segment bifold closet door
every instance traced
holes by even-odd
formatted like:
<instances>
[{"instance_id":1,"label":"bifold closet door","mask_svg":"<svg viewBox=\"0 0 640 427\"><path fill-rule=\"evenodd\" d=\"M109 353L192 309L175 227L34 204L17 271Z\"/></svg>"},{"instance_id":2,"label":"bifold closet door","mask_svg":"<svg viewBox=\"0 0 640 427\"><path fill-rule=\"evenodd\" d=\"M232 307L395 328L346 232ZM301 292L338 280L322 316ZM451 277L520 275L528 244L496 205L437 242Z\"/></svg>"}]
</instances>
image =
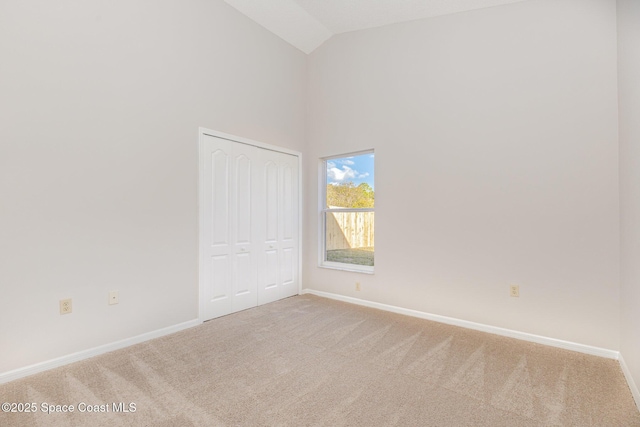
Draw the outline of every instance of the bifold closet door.
<instances>
[{"instance_id":1,"label":"bifold closet door","mask_svg":"<svg viewBox=\"0 0 640 427\"><path fill-rule=\"evenodd\" d=\"M252 146L206 135L203 151L200 155L204 157L204 205L203 209L204 217L201 240L205 242L201 249L204 253L201 270L205 284L205 318L209 319L252 307L257 306L257 269L259 253L259 224L255 219L258 213L258 207L254 200L259 187L253 171L259 164L260 149Z\"/></svg>"},{"instance_id":2,"label":"bifold closet door","mask_svg":"<svg viewBox=\"0 0 640 427\"><path fill-rule=\"evenodd\" d=\"M298 157L288 154L212 136L204 135L201 147L201 187L202 195L200 211L202 216L201 229L201 290L203 321L297 294L299 285L298 254L299 203L298 196Z\"/></svg>"},{"instance_id":3,"label":"bifold closet door","mask_svg":"<svg viewBox=\"0 0 640 427\"><path fill-rule=\"evenodd\" d=\"M258 269L259 274L258 303L263 304L298 294L298 216L299 212L298 181L298 160L296 156L263 149L261 167L263 173L261 190L257 193L261 199L260 204L265 209L261 211L261 227L264 231Z\"/></svg>"}]
</instances>

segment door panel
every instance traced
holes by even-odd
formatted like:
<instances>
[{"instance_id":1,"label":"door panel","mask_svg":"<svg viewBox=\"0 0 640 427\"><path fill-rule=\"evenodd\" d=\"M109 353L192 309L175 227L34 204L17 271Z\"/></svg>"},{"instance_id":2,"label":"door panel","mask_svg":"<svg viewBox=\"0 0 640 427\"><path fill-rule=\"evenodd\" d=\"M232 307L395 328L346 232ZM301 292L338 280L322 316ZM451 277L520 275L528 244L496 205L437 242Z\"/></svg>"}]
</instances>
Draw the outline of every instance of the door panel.
<instances>
[{"instance_id":1,"label":"door panel","mask_svg":"<svg viewBox=\"0 0 640 427\"><path fill-rule=\"evenodd\" d=\"M266 230L266 241L271 242L275 242L278 237L278 165L271 161L268 161L265 166L265 187L264 192L266 200L265 202Z\"/></svg>"},{"instance_id":2,"label":"door panel","mask_svg":"<svg viewBox=\"0 0 640 427\"><path fill-rule=\"evenodd\" d=\"M214 245L226 245L229 241L228 237L229 231L229 197L228 190L229 182L228 155L225 151L218 149L212 153L211 160L211 175L213 192L212 193L212 236L211 243Z\"/></svg>"},{"instance_id":3,"label":"door panel","mask_svg":"<svg viewBox=\"0 0 640 427\"><path fill-rule=\"evenodd\" d=\"M265 172L264 194L266 211L265 226L267 231L263 246L264 255L259 267L265 274L259 273L259 277L265 276L263 280L259 282L258 297L259 304L271 302L298 293L298 195L298 157L268 150L263 150L263 161Z\"/></svg>"},{"instance_id":4,"label":"door panel","mask_svg":"<svg viewBox=\"0 0 640 427\"><path fill-rule=\"evenodd\" d=\"M283 259L281 271L281 275L283 279L283 285L288 285L292 283L294 278L294 265L293 261L294 259L293 248L284 248L283 251Z\"/></svg>"},{"instance_id":5,"label":"door panel","mask_svg":"<svg viewBox=\"0 0 640 427\"><path fill-rule=\"evenodd\" d=\"M205 181L209 188L204 198L205 211L203 216L207 219L204 223L202 231L207 238L201 248L202 253L203 277L206 284L204 298L208 313L229 313L232 308L232 291L230 277L232 268L229 250L229 209L230 205L229 194L229 163L231 144L219 144L211 147L202 155L204 162Z\"/></svg>"},{"instance_id":6,"label":"door panel","mask_svg":"<svg viewBox=\"0 0 640 427\"><path fill-rule=\"evenodd\" d=\"M281 187L282 197L281 209L282 231L279 239L281 254L281 298L292 296L298 294L298 257L299 251L298 232L299 228L298 219L299 212L298 203L298 161L297 157L280 154L281 161L282 179Z\"/></svg>"},{"instance_id":7,"label":"door panel","mask_svg":"<svg viewBox=\"0 0 640 427\"><path fill-rule=\"evenodd\" d=\"M204 301L203 306L203 317L207 319L220 316L257 305L257 243L254 237L256 233L256 223L252 220L258 209L251 201L254 196L257 183L252 177L251 165L257 163L258 148L210 136L206 136L203 141L201 157L210 160L203 165L203 210L204 214L203 233L211 235L210 244L205 244L201 249L204 258L211 259L202 273Z\"/></svg>"},{"instance_id":8,"label":"door panel","mask_svg":"<svg viewBox=\"0 0 640 427\"><path fill-rule=\"evenodd\" d=\"M229 271L229 258L227 255L211 256L211 300L217 302L229 299L231 293L230 290Z\"/></svg>"},{"instance_id":9,"label":"door panel","mask_svg":"<svg viewBox=\"0 0 640 427\"><path fill-rule=\"evenodd\" d=\"M265 290L275 289L278 284L278 273L277 275L278 267L278 254L276 250L267 250L266 253L266 259L265 257L266 264L264 273L265 275L265 281L264 286Z\"/></svg>"},{"instance_id":10,"label":"door panel","mask_svg":"<svg viewBox=\"0 0 640 427\"><path fill-rule=\"evenodd\" d=\"M236 235L236 241L238 244L242 243L247 244L251 242L251 221L252 214L251 209L252 205L251 200L253 193L251 186L251 160L243 154L236 158L236 210L237 214Z\"/></svg>"},{"instance_id":11,"label":"door panel","mask_svg":"<svg viewBox=\"0 0 640 427\"><path fill-rule=\"evenodd\" d=\"M233 243L232 248L232 254L234 261L232 312L246 309L257 305L257 264L258 242L254 239L257 234L257 222L253 220L258 211L258 206L253 202L258 186L258 180L254 179L252 172L253 166L259 163L259 149L253 146L233 142L233 170L230 189L233 206L231 217Z\"/></svg>"},{"instance_id":12,"label":"door panel","mask_svg":"<svg viewBox=\"0 0 640 427\"><path fill-rule=\"evenodd\" d=\"M255 266L252 258L252 254L248 253L242 253L236 255L236 274L233 292L233 297L232 312L238 311L257 306L257 284L255 276Z\"/></svg>"},{"instance_id":13,"label":"door panel","mask_svg":"<svg viewBox=\"0 0 640 427\"><path fill-rule=\"evenodd\" d=\"M251 254L245 253L237 255L237 276L236 285L234 291L234 296L244 295L251 292L252 285L251 264Z\"/></svg>"},{"instance_id":14,"label":"door panel","mask_svg":"<svg viewBox=\"0 0 640 427\"><path fill-rule=\"evenodd\" d=\"M291 240L293 237L293 228L294 222L293 217L297 216L297 212L294 212L293 207L293 182L292 171L290 165L286 164L283 167L283 184L282 196L283 208L282 212L283 220L283 234L282 238L285 240Z\"/></svg>"}]
</instances>

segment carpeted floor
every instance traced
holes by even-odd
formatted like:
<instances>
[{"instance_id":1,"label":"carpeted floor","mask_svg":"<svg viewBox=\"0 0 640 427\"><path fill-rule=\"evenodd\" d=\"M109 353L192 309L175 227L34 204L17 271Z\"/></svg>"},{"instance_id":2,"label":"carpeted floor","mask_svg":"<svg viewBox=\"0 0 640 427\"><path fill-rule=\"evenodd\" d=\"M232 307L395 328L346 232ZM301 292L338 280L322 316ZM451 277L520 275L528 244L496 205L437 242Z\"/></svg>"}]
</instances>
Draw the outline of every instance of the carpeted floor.
<instances>
[{"instance_id":1,"label":"carpeted floor","mask_svg":"<svg viewBox=\"0 0 640 427\"><path fill-rule=\"evenodd\" d=\"M36 403L37 413L0 413L0 426L418 426L604 426L609 427L640 426L640 417L617 361L610 360L306 295L299 296L220 318L181 332L16 381L0 386L0 402ZM74 405L74 413L42 413L43 405ZM120 404L130 412L115 411ZM90 408L109 412L87 412Z\"/></svg>"}]
</instances>

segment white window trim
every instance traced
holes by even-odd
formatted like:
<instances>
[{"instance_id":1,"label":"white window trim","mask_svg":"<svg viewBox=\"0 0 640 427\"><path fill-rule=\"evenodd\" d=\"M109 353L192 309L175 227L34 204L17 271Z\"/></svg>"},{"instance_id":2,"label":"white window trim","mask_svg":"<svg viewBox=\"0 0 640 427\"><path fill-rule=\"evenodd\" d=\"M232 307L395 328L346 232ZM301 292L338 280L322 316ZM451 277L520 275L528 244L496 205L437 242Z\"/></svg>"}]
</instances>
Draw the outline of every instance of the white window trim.
<instances>
[{"instance_id":1,"label":"white window trim","mask_svg":"<svg viewBox=\"0 0 640 427\"><path fill-rule=\"evenodd\" d=\"M332 212L375 212L375 208L351 208L339 209L325 208L326 200L327 171L326 164L330 160L366 154L376 154L373 149L366 150L324 157L320 158L319 163L318 219L319 227L318 250L318 267L336 270L369 274L374 274L374 270L375 266L368 266L353 264L334 262L325 260L326 248L326 237L325 233L326 223L325 214Z\"/></svg>"}]
</instances>

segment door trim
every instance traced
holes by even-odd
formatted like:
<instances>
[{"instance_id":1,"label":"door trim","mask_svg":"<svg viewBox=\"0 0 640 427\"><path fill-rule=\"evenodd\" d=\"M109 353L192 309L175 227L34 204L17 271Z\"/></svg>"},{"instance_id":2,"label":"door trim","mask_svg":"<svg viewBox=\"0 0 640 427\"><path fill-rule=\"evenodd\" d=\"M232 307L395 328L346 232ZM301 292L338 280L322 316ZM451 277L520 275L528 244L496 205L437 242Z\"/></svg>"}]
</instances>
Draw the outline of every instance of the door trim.
<instances>
[{"instance_id":1,"label":"door trim","mask_svg":"<svg viewBox=\"0 0 640 427\"><path fill-rule=\"evenodd\" d=\"M304 201L302 187L302 153L297 151L225 133L218 131L208 129L203 127L199 127L198 134L198 318L200 322L205 321L204 316L204 302L205 284L201 273L203 266L202 235L204 227L204 216L202 210L204 206L204 187L202 184L204 181L204 157L202 156L204 140L206 136L210 136L248 145L285 154L296 156L298 160L298 264L298 294L302 293L302 232L303 228L302 219L302 213Z\"/></svg>"}]
</instances>

